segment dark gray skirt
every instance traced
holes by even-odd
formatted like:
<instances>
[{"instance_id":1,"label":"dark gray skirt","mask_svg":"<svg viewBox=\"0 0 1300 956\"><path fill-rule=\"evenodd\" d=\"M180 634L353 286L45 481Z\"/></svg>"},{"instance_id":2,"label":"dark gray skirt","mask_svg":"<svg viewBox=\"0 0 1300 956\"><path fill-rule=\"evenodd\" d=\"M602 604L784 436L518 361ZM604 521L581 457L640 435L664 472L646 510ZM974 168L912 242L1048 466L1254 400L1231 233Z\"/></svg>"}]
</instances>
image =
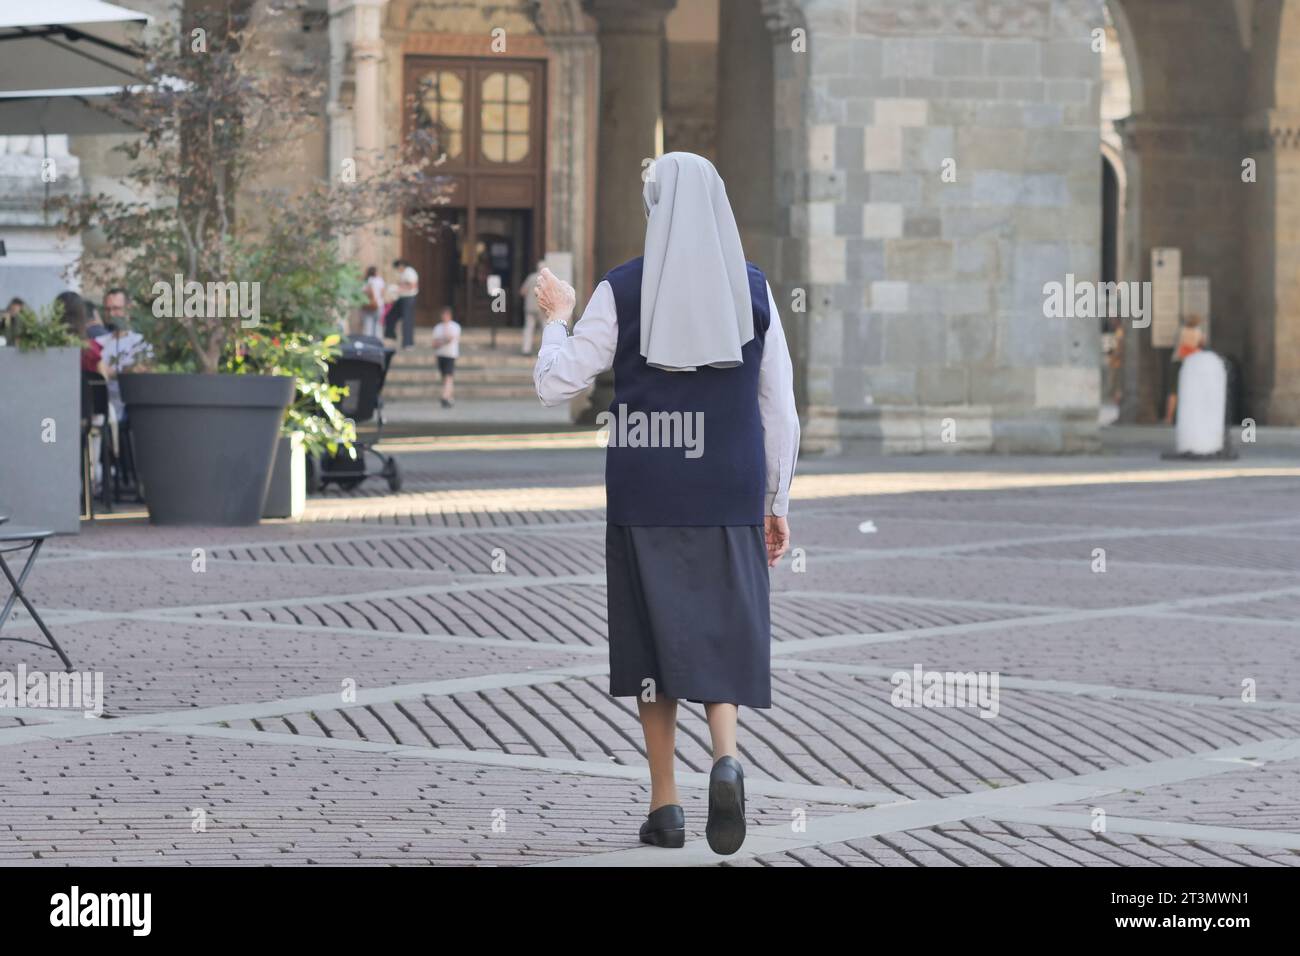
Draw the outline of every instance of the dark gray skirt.
<instances>
[{"instance_id":1,"label":"dark gray skirt","mask_svg":"<svg viewBox=\"0 0 1300 956\"><path fill-rule=\"evenodd\" d=\"M651 680L656 696L700 702L724 702L756 708L770 708L770 592L764 535L762 526L666 527L607 525L606 548L611 696L644 696Z\"/></svg>"}]
</instances>

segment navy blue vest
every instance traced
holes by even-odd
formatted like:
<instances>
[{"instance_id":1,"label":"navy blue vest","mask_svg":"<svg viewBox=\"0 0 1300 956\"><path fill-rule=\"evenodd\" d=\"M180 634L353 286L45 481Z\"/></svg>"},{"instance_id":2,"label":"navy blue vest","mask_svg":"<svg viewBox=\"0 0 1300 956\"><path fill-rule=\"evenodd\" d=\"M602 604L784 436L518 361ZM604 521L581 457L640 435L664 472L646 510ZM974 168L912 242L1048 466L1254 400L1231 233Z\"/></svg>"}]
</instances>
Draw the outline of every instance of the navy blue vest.
<instances>
[{"instance_id":1,"label":"navy blue vest","mask_svg":"<svg viewBox=\"0 0 1300 956\"><path fill-rule=\"evenodd\" d=\"M610 436L606 460L607 519L610 524L634 526L715 526L762 525L765 511L766 473L763 430L758 403L758 378L769 317L765 275L755 266L747 263L755 335L742 349L743 365L730 368L702 367L693 372L669 372L649 366L640 352L641 256L610 270L603 278L612 286L617 312L618 342L613 365L614 397L607 416L601 416ZM665 435L691 444L665 447Z\"/></svg>"}]
</instances>

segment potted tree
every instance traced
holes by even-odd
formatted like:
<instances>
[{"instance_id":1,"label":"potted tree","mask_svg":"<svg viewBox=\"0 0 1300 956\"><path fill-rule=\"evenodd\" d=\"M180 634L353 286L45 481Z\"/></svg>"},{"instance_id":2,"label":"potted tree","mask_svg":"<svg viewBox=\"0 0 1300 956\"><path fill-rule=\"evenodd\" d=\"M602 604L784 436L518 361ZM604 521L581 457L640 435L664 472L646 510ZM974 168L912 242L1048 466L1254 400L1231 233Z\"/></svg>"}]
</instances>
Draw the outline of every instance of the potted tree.
<instances>
[{"instance_id":1,"label":"potted tree","mask_svg":"<svg viewBox=\"0 0 1300 956\"><path fill-rule=\"evenodd\" d=\"M331 451L352 436L324 382L339 315L353 304L344 286L339 239L363 226L402 216L415 228L429 231L445 182L433 175L434 155L422 124L413 124L410 136L387 154L357 157L331 180L276 183L273 171L292 168L294 148L322 116L324 88L313 66L284 62L270 42L280 31L285 9L274 2L247 8L198 11L181 30L165 28L143 45L139 81L125 88L107 109L142 132L121 148L131 160L128 200L104 194L66 200L66 225L73 231L96 230L112 256L83 255L82 276L130 290L132 323L152 347L148 371L122 373L120 381L151 521L162 524L245 525L260 520L281 427L286 420Z\"/></svg>"}]
</instances>

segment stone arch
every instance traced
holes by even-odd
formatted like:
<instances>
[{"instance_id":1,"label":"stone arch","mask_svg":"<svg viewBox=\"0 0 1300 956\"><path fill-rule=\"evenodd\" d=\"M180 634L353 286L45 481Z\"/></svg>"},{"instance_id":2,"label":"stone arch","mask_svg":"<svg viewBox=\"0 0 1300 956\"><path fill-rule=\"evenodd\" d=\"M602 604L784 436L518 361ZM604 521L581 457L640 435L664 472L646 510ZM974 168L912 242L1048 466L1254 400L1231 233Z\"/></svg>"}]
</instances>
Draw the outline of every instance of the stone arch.
<instances>
[{"instance_id":1,"label":"stone arch","mask_svg":"<svg viewBox=\"0 0 1300 956\"><path fill-rule=\"evenodd\" d=\"M1125 0L1107 0L1106 7L1119 39L1120 51L1124 61L1130 91L1131 111L1136 114L1145 111L1146 106L1145 87L1143 80L1142 60L1138 53L1137 40L1129 20Z\"/></svg>"},{"instance_id":2,"label":"stone arch","mask_svg":"<svg viewBox=\"0 0 1300 956\"><path fill-rule=\"evenodd\" d=\"M1190 112L1219 115L1235 113L1241 102L1250 54L1243 47L1234 5L1213 0L1192 0L1174 5L1144 0L1107 0L1124 52L1132 89L1134 115L1173 115Z\"/></svg>"},{"instance_id":3,"label":"stone arch","mask_svg":"<svg viewBox=\"0 0 1300 956\"><path fill-rule=\"evenodd\" d=\"M1150 279L1150 250L1168 245L1182 250L1183 274L1210 277L1212 345L1239 365L1249 352L1247 302L1252 284L1247 275L1247 195L1240 193L1237 173L1247 137L1244 121L1252 66L1257 52L1249 49L1250 31L1243 32L1237 4L1208 0L1190 0L1174 5L1148 0L1107 0L1130 78L1131 115L1115 124L1122 138L1127 197L1123 248L1130 265L1128 279ZM1171 339L1157 330L1133 328L1125 341L1124 421L1153 422L1160 418L1174 371L1169 362Z\"/></svg>"}]
</instances>

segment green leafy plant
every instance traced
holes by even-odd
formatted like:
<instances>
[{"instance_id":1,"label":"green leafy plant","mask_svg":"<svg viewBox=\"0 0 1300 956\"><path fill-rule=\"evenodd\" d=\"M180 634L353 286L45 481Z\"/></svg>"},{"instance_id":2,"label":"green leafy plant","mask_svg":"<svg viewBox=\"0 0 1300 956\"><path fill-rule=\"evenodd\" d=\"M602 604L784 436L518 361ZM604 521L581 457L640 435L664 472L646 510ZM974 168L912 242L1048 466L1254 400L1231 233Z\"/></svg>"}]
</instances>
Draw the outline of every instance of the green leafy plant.
<instances>
[{"instance_id":1,"label":"green leafy plant","mask_svg":"<svg viewBox=\"0 0 1300 956\"><path fill-rule=\"evenodd\" d=\"M304 242L283 234L283 220L271 225L269 240L238 252L242 270L264 290L259 325L242 336L236 348L229 350L220 370L234 374L291 374L296 380L295 400L287 410L283 434L301 433L307 453L333 455L341 448L349 449L356 436L355 427L337 407L346 391L328 384L328 362L338 353L340 324L363 299L352 267L339 259L337 243L329 239Z\"/></svg>"},{"instance_id":2,"label":"green leafy plant","mask_svg":"<svg viewBox=\"0 0 1300 956\"><path fill-rule=\"evenodd\" d=\"M296 381L295 397L287 412L281 434L302 433L305 450L310 454L333 456L340 448L349 449L356 438L355 425L342 414L338 404L347 391L331 385L326 380L329 359L337 352L340 338L337 333L318 338L300 333L267 334L256 332L247 336L224 370L233 374L266 374L293 375Z\"/></svg>"},{"instance_id":3,"label":"green leafy plant","mask_svg":"<svg viewBox=\"0 0 1300 956\"><path fill-rule=\"evenodd\" d=\"M13 335L18 349L24 352L39 351L50 348L78 347L84 344L81 338L64 323L62 304L57 300L37 311L25 305L14 317L12 323Z\"/></svg>"}]
</instances>

